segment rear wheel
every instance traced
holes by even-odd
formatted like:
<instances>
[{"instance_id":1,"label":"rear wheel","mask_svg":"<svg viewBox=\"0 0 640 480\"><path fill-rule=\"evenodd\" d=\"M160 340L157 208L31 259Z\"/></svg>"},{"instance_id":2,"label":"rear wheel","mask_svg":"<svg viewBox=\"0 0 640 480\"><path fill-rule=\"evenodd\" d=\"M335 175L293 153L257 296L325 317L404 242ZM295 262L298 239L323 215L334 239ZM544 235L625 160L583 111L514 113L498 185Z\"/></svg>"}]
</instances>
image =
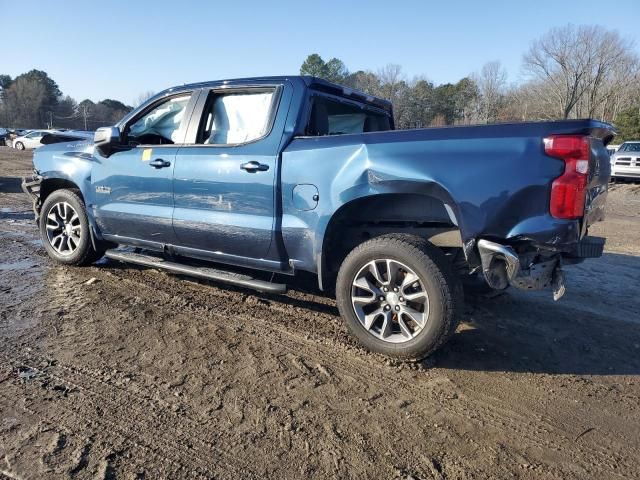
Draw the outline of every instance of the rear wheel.
<instances>
[{"instance_id":1,"label":"rear wheel","mask_svg":"<svg viewBox=\"0 0 640 480\"><path fill-rule=\"evenodd\" d=\"M104 251L96 251L93 247L90 236L88 220L85 211L85 206L81 197L73 190L62 189L53 192L47 197L42 206L39 224L42 241L48 255L58 263L73 265L84 265L92 263L103 255Z\"/></svg>"},{"instance_id":2,"label":"rear wheel","mask_svg":"<svg viewBox=\"0 0 640 480\"><path fill-rule=\"evenodd\" d=\"M338 307L351 332L369 350L400 358L418 359L428 356L446 341L456 328L461 294L459 280L453 274L443 253L425 240L414 236L397 234L377 237L358 246L346 257L339 271L336 289Z\"/></svg>"},{"instance_id":3,"label":"rear wheel","mask_svg":"<svg viewBox=\"0 0 640 480\"><path fill-rule=\"evenodd\" d=\"M16 149L20 150L24 150L25 148L23 143L21 142L16 142L15 147Z\"/></svg>"}]
</instances>

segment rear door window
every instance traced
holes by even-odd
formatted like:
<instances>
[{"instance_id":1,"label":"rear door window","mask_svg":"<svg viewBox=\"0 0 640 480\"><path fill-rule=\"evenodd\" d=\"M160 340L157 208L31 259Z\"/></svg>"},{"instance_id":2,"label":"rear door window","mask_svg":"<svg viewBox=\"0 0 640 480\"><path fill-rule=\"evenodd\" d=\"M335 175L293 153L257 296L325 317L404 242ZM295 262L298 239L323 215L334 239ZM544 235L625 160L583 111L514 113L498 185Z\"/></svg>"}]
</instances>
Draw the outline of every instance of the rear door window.
<instances>
[{"instance_id":1,"label":"rear door window","mask_svg":"<svg viewBox=\"0 0 640 480\"><path fill-rule=\"evenodd\" d=\"M251 90L228 92L211 91L207 100L197 138L197 143L208 145L236 145L252 142L264 137L269 133L275 111L276 88L257 88Z\"/></svg>"}]
</instances>

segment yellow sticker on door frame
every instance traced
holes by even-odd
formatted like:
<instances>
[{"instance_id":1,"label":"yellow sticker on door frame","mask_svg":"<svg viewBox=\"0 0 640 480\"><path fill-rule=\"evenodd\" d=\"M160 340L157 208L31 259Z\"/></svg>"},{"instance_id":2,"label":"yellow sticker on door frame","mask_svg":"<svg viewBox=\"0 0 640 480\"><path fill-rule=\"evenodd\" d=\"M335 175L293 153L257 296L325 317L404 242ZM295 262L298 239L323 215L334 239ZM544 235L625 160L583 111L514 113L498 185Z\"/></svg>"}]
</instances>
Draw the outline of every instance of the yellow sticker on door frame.
<instances>
[{"instance_id":1,"label":"yellow sticker on door frame","mask_svg":"<svg viewBox=\"0 0 640 480\"><path fill-rule=\"evenodd\" d=\"M142 161L148 161L151 159L152 153L152 149L143 149L142 154Z\"/></svg>"}]
</instances>

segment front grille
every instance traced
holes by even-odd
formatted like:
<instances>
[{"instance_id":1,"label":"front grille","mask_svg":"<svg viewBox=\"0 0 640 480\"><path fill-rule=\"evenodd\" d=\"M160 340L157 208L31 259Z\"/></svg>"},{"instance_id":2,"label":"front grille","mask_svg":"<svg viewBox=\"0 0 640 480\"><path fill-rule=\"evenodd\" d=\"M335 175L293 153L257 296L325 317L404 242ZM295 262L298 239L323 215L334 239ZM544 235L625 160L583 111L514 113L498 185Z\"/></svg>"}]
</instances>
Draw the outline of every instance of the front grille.
<instances>
[{"instance_id":1,"label":"front grille","mask_svg":"<svg viewBox=\"0 0 640 480\"><path fill-rule=\"evenodd\" d=\"M631 158L629 157L620 157L616 159L616 165L629 166L631 165Z\"/></svg>"}]
</instances>

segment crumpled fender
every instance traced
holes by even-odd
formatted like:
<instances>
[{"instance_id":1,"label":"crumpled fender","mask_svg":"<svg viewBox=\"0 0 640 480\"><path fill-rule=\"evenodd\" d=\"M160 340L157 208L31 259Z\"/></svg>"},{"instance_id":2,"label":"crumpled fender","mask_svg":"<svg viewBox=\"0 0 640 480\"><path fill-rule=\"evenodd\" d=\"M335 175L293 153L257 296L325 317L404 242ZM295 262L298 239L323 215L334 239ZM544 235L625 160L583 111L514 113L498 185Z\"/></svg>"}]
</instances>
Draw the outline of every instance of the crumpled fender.
<instances>
[{"instance_id":1,"label":"crumpled fender","mask_svg":"<svg viewBox=\"0 0 640 480\"><path fill-rule=\"evenodd\" d=\"M93 142L73 142L71 143L59 143L42 146L35 151L33 161L34 168L44 184L47 180L65 180L74 184L80 191L87 205L93 201L93 192L91 188L91 175L92 165L96 161L93 156ZM92 213L91 209L87 207L86 211L88 219L94 232L99 235Z\"/></svg>"}]
</instances>

